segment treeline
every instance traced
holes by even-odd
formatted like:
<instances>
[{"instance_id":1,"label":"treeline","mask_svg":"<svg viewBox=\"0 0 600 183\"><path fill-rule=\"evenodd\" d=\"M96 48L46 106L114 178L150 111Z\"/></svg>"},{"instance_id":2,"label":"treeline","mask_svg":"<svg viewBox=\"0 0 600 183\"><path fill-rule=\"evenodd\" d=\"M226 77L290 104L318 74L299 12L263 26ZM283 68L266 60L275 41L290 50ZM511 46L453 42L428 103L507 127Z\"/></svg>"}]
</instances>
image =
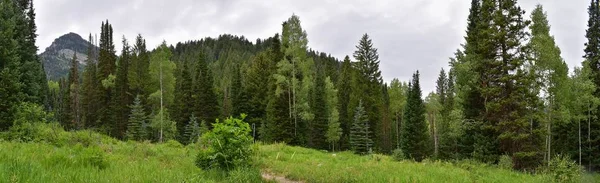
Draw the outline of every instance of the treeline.
<instances>
[{"instance_id":1,"label":"treeline","mask_svg":"<svg viewBox=\"0 0 600 183\"><path fill-rule=\"evenodd\" d=\"M571 75L550 32L550 26L542 6L538 5L528 20L516 0L472 0L464 44L449 61L450 70L440 70L436 90L424 96L420 84L420 74L417 70L410 81L402 82L396 79L384 84L379 67L379 53L367 33L359 39L354 52L340 61L332 56L309 49L307 35L296 15L283 22L281 34L251 42L243 37L228 35L169 45L165 42L150 51L143 37L139 34L131 45L124 37L122 51L117 55L114 46L112 25L108 21L101 23L100 40L96 42L90 34L90 43L99 47L89 46L87 65L80 75L75 57L68 77L47 85L36 55L34 14L30 0L22 4L9 0L3 0L0 5L1 77L0 94L2 131L11 127L14 112L23 101L45 106L65 128L71 130L94 129L119 139L161 142L172 138L186 144L197 142L197 137L212 127L216 120L245 113L255 139L265 142L280 142L319 149L350 150L363 154L374 152L386 153L399 152L405 157L419 161L428 158L448 160L473 159L488 163L497 163L502 159L510 159L515 169L532 170L545 165L558 154L565 155L592 171L600 169L600 64L600 9L598 0L591 0L584 62Z\"/></svg>"},{"instance_id":2,"label":"treeline","mask_svg":"<svg viewBox=\"0 0 600 183\"><path fill-rule=\"evenodd\" d=\"M0 3L0 131L5 131L9 129L13 122L14 116L19 105L24 102L49 107L48 92L49 91L44 70L40 60L37 55L38 48L35 44L37 28L35 22L36 16L32 0L1 0Z\"/></svg>"}]
</instances>

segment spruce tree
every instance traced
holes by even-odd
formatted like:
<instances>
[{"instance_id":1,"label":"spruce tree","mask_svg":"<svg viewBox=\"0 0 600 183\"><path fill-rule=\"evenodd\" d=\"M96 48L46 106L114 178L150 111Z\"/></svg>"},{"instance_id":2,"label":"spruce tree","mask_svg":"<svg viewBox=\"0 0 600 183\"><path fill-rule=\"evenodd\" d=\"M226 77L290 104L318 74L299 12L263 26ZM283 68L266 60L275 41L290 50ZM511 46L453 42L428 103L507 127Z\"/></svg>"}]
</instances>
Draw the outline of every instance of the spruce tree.
<instances>
[{"instance_id":1,"label":"spruce tree","mask_svg":"<svg viewBox=\"0 0 600 183\"><path fill-rule=\"evenodd\" d=\"M146 137L146 132L145 125L147 118L143 105L141 103L141 96L137 95L133 102L133 105L130 106L131 109L131 113L129 114L129 118L127 127L126 138L130 140L135 140L140 141L145 139Z\"/></svg>"},{"instance_id":2,"label":"spruce tree","mask_svg":"<svg viewBox=\"0 0 600 183\"><path fill-rule=\"evenodd\" d=\"M84 126L88 128L97 127L96 122L97 117L98 113L98 101L99 88L100 86L96 76L97 76L97 67L96 56L97 54L91 33L89 36L89 42L87 54L86 66L84 69L82 85L81 89L82 91L81 108L82 106L82 121L85 125Z\"/></svg>"},{"instance_id":3,"label":"spruce tree","mask_svg":"<svg viewBox=\"0 0 600 183\"><path fill-rule=\"evenodd\" d=\"M123 36L123 46L122 50L121 55L118 62L115 85L115 96L114 101L115 118L113 132L114 135L119 138L125 138L125 135L127 127L127 122L129 111L130 111L129 106L133 101L129 87L129 78L128 76L131 59L131 49L126 39Z\"/></svg>"},{"instance_id":4,"label":"spruce tree","mask_svg":"<svg viewBox=\"0 0 600 183\"><path fill-rule=\"evenodd\" d=\"M311 125L309 127L310 133L307 138L309 139L308 143L309 147L320 149L327 149L327 135L329 115L330 115L328 106L327 95L327 88L324 74L321 68L317 71L317 75L312 95L313 97L311 109L313 110L314 118Z\"/></svg>"},{"instance_id":5,"label":"spruce tree","mask_svg":"<svg viewBox=\"0 0 600 183\"><path fill-rule=\"evenodd\" d=\"M409 86L407 101L404 114L404 122L401 128L400 147L405 154L406 157L411 158L417 161L421 161L430 155L427 132L428 130L425 120L425 106L422 97L419 79L419 72L417 71L413 76L412 80Z\"/></svg>"},{"instance_id":6,"label":"spruce tree","mask_svg":"<svg viewBox=\"0 0 600 183\"><path fill-rule=\"evenodd\" d=\"M205 56L200 56L198 61L196 63L196 75L193 86L193 97L195 105L196 110L194 114L202 121L209 123L209 127L219 116L218 104L215 92L213 88L213 81L212 72L208 68L207 64L205 60Z\"/></svg>"},{"instance_id":7,"label":"spruce tree","mask_svg":"<svg viewBox=\"0 0 600 183\"><path fill-rule=\"evenodd\" d=\"M348 136L352 122L352 118L349 114L349 110L354 110L349 107L350 98L351 90L351 83L352 69L351 62L349 56L345 56L345 57L341 65L341 69L337 84L338 92L338 97L339 101L338 106L339 117L339 121L342 131L342 136L340 140L340 149L345 149L349 148L348 141Z\"/></svg>"},{"instance_id":8,"label":"spruce tree","mask_svg":"<svg viewBox=\"0 0 600 183\"><path fill-rule=\"evenodd\" d=\"M195 143L200 135L200 126L198 122L196 117L193 115L189 118L189 122L186 125L184 129L182 137L183 143L184 144L188 144Z\"/></svg>"},{"instance_id":9,"label":"spruce tree","mask_svg":"<svg viewBox=\"0 0 600 183\"><path fill-rule=\"evenodd\" d=\"M238 67L234 71L234 75L232 83L231 92L232 97L233 95L232 102L232 109L233 107L232 114L234 116L238 116L244 113L244 114L251 111L251 107L249 103L250 97L248 92L249 92L242 83L243 83L242 78L242 69Z\"/></svg>"},{"instance_id":10,"label":"spruce tree","mask_svg":"<svg viewBox=\"0 0 600 183\"><path fill-rule=\"evenodd\" d=\"M192 89L193 82L188 62L180 63L181 67L183 68L179 69L180 76L176 79L177 84L174 96L174 107L173 113L174 119L177 123L177 128L179 132L183 132L185 128L190 120L190 118L193 114L195 105L192 97L193 95ZM187 138L184 138L182 133L180 133L178 137L182 137L182 138L179 138L180 142L185 142Z\"/></svg>"},{"instance_id":11,"label":"spruce tree","mask_svg":"<svg viewBox=\"0 0 600 183\"><path fill-rule=\"evenodd\" d=\"M358 45L356 46L356 50L353 55L357 62L355 63L357 72L356 81L357 87L354 93L355 101L359 100L363 101L363 103L367 116L369 116L369 126L377 132L373 134L373 139L377 139L378 144L376 146L380 147L382 142L391 137L387 136L378 136L378 134L383 134L381 126L382 119L380 114L380 110L382 103L382 96L381 87L382 81L381 72L379 69L379 56L376 48L374 48L372 41L368 35L364 34L361 38Z\"/></svg>"},{"instance_id":12,"label":"spruce tree","mask_svg":"<svg viewBox=\"0 0 600 183\"><path fill-rule=\"evenodd\" d=\"M248 93L250 98L248 102L250 106L249 110L246 111L248 116L246 118L249 123L254 125L255 128L263 127L267 119L267 106L274 92L271 87L275 79L271 76L274 74L276 67L276 62L283 58L279 58L281 54L279 44L280 46L278 35L276 35L272 45L265 51L258 53L250 63L249 67L246 71L245 76L246 80L244 89L246 93ZM259 135L258 139L262 140L261 134L263 134L263 131L256 132L256 128L255 133Z\"/></svg>"},{"instance_id":13,"label":"spruce tree","mask_svg":"<svg viewBox=\"0 0 600 183\"><path fill-rule=\"evenodd\" d=\"M585 43L584 56L585 60L590 67L590 77L594 84L596 89L594 95L596 98L600 98L600 1L596 0L591 0L591 3L588 9L589 19L585 37L587 38L587 42ZM600 169L600 158L594 155L600 154L600 130L600 112L596 112L595 117L588 121L588 127L583 129L587 129L587 135L585 153L583 160L587 160L587 168L591 170ZM598 111L598 109L593 109L592 111Z\"/></svg>"},{"instance_id":14,"label":"spruce tree","mask_svg":"<svg viewBox=\"0 0 600 183\"><path fill-rule=\"evenodd\" d=\"M116 59L113 40L113 32L112 25L107 21L102 23L101 29L100 40L100 46L98 62L97 79L101 84L99 88L101 92L98 97L98 116L96 120L102 123L97 125L104 130L110 130L114 125L110 123L115 120L113 105L114 89L114 81L116 69Z\"/></svg>"},{"instance_id":15,"label":"spruce tree","mask_svg":"<svg viewBox=\"0 0 600 183\"><path fill-rule=\"evenodd\" d=\"M354 114L355 114L352 126L349 137L349 141L351 148L355 153L362 154L366 154L372 152L373 145L372 134L369 126L368 117L364 108L360 100L356 109Z\"/></svg>"},{"instance_id":16,"label":"spruce tree","mask_svg":"<svg viewBox=\"0 0 600 183\"><path fill-rule=\"evenodd\" d=\"M19 43L19 50L17 50L20 58L21 66L20 70L21 74L20 81L23 85L22 89L24 96L23 101L34 103L41 105L45 105L47 101L47 96L48 88L44 70L40 60L37 55L38 47L35 45L37 36L36 32L37 28L35 21L35 11L32 0L22 0L17 3L19 8L19 14L16 14L17 30L17 39Z\"/></svg>"},{"instance_id":17,"label":"spruce tree","mask_svg":"<svg viewBox=\"0 0 600 183\"><path fill-rule=\"evenodd\" d=\"M69 98L68 99L69 106L67 114L71 115L68 122L64 122L64 124L68 124L64 128L71 129L81 129L80 116L81 116L80 109L81 109L80 102L80 95L79 72L78 70L79 64L77 60L77 56L75 53L71 62L71 66L67 83L68 83L67 88Z\"/></svg>"},{"instance_id":18,"label":"spruce tree","mask_svg":"<svg viewBox=\"0 0 600 183\"><path fill-rule=\"evenodd\" d=\"M18 48L18 42L12 38L16 35L16 23L13 18L17 14L15 4L10 0L3 0L0 4L0 45L2 45L0 48L0 131L5 131L11 126L12 126L14 114L20 101L20 92L21 85L19 81L19 76L20 60L17 52Z\"/></svg>"}]
</instances>

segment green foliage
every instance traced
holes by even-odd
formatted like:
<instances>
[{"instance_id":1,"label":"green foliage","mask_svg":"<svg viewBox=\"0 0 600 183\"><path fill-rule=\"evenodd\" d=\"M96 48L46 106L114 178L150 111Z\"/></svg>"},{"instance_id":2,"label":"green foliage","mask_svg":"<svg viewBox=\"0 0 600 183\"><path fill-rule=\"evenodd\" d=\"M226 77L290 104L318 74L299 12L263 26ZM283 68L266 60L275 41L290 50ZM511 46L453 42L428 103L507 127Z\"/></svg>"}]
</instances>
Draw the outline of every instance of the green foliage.
<instances>
[{"instance_id":1,"label":"green foliage","mask_svg":"<svg viewBox=\"0 0 600 183\"><path fill-rule=\"evenodd\" d=\"M500 168L509 170L513 168L513 161L511 157L507 155L503 155L499 157L498 167Z\"/></svg>"},{"instance_id":2,"label":"green foliage","mask_svg":"<svg viewBox=\"0 0 600 183\"><path fill-rule=\"evenodd\" d=\"M552 178L554 182L580 182L582 174L582 167L578 165L567 157L562 155L558 155L552 158L548 164L547 172Z\"/></svg>"},{"instance_id":3,"label":"green foliage","mask_svg":"<svg viewBox=\"0 0 600 183\"><path fill-rule=\"evenodd\" d=\"M353 117L350 115L354 109L349 107L351 90L352 68L349 56L346 56L343 61L341 65L341 69L337 83L338 93L338 105L339 121L341 125L342 131L342 136L340 142L340 147L344 149L348 149L349 145L348 140Z\"/></svg>"},{"instance_id":4,"label":"green foliage","mask_svg":"<svg viewBox=\"0 0 600 183\"><path fill-rule=\"evenodd\" d=\"M452 163L436 161L430 161L427 163L420 163L409 161L405 161L397 162L391 157L383 155L367 156L360 156L351 152L325 153L318 150L289 146L282 144L260 145L259 160L263 162L263 166L270 171L271 174L280 175L284 175L288 179L297 181L314 182L362 182L366 183L375 182L492 182L548 182L547 176L540 174L534 174L522 173L509 170L499 169L492 166L486 166L481 164L457 165Z\"/></svg>"},{"instance_id":5,"label":"green foliage","mask_svg":"<svg viewBox=\"0 0 600 183\"><path fill-rule=\"evenodd\" d=\"M392 154L392 158L396 161L402 161L406 159L404 152L403 153L402 149L397 148L399 149L395 149Z\"/></svg>"},{"instance_id":6,"label":"green foliage","mask_svg":"<svg viewBox=\"0 0 600 183\"><path fill-rule=\"evenodd\" d=\"M20 104L15 115L13 124L9 130L8 137L12 140L22 141L26 142L39 140L41 138L45 138L40 134L41 130L39 124L49 123L49 121L52 117L51 115L46 113L42 107L36 104L30 103L24 103Z\"/></svg>"},{"instance_id":7,"label":"green foliage","mask_svg":"<svg viewBox=\"0 0 600 183\"><path fill-rule=\"evenodd\" d=\"M383 136L385 131L383 127L389 124L384 125L381 110L383 102L382 91L382 79L381 72L379 69L379 63L380 63L378 51L374 46L371 39L368 34L364 34L359 41L353 54L353 56L357 62L353 64L356 70L355 75L352 81L353 85L350 101L352 102L351 107L353 110L358 104L360 100L368 117L369 126L373 132L371 138L376 142L374 146L377 148L382 148L382 143L392 138L389 136Z\"/></svg>"},{"instance_id":8,"label":"green foliage","mask_svg":"<svg viewBox=\"0 0 600 183\"><path fill-rule=\"evenodd\" d=\"M213 169L217 169L229 171L242 167L248 167L251 163L251 157L253 150L251 146L253 141L251 136L249 134L251 130L248 123L244 122L245 114L242 114L240 119L234 118L231 117L222 122L218 121L213 125L214 127L211 131L201 136L204 143L208 145L207 149L202 149L197 156L196 165L204 170Z\"/></svg>"},{"instance_id":9,"label":"green foliage","mask_svg":"<svg viewBox=\"0 0 600 183\"><path fill-rule=\"evenodd\" d=\"M155 111L159 109L160 105L167 106L171 105L173 101L174 96L175 82L174 72L176 67L175 63L170 60L172 55L170 50L164 41L150 56L150 64L149 68L150 78L148 78L150 82L148 87L151 92L149 99L153 102Z\"/></svg>"},{"instance_id":10,"label":"green foliage","mask_svg":"<svg viewBox=\"0 0 600 183\"><path fill-rule=\"evenodd\" d=\"M430 150L429 152L430 145L428 145L429 139L428 141L427 125L425 121L425 115L426 109L422 98L420 85L419 82L419 72L417 71L413 76L411 83L409 83L409 88L406 106L404 112L404 121L401 128L400 147L405 153L407 157L419 161L423 160L430 155Z\"/></svg>"},{"instance_id":11,"label":"green foliage","mask_svg":"<svg viewBox=\"0 0 600 183\"><path fill-rule=\"evenodd\" d=\"M365 113L365 110L362 105L362 101L360 101L358 106L356 109L353 124L350 132L349 139L350 146L352 150L356 153L361 154L366 154L372 152L373 144L371 133L372 133L369 127L368 117Z\"/></svg>"},{"instance_id":12,"label":"green foliage","mask_svg":"<svg viewBox=\"0 0 600 183\"><path fill-rule=\"evenodd\" d=\"M189 120L189 121L185 127L184 130L182 138L183 142L183 144L187 144L194 143L197 141L201 134L201 128L196 117L193 115L192 115Z\"/></svg>"},{"instance_id":13,"label":"green foliage","mask_svg":"<svg viewBox=\"0 0 600 183\"><path fill-rule=\"evenodd\" d=\"M131 112L129 115L126 137L130 140L136 140L138 141L145 140L147 136L146 137L147 129L146 130L147 122L147 117L141 104L140 95L137 95L133 103L134 104L129 107L131 108Z\"/></svg>"},{"instance_id":14,"label":"green foliage","mask_svg":"<svg viewBox=\"0 0 600 183\"><path fill-rule=\"evenodd\" d=\"M158 141L167 141L171 139L175 139L175 138L177 134L176 122L170 120L170 116L167 110L162 110L155 114L151 119L149 127L150 127L154 136L154 139Z\"/></svg>"},{"instance_id":15,"label":"green foliage","mask_svg":"<svg viewBox=\"0 0 600 183\"><path fill-rule=\"evenodd\" d=\"M339 141L342 135L342 130L341 125L339 120L338 103L338 92L329 76L325 80L325 92L326 106L328 113L329 111L328 118L328 126L326 136L328 142L332 144L333 148L331 149L335 150L335 146Z\"/></svg>"},{"instance_id":16,"label":"green foliage","mask_svg":"<svg viewBox=\"0 0 600 183\"><path fill-rule=\"evenodd\" d=\"M196 75L193 86L192 92L192 96L195 106L187 106L190 107L194 107L195 109L194 114L202 121L213 121L218 118L219 113L218 106L217 98L213 86L213 79L212 72L208 69L206 60L204 55L200 55L196 64Z\"/></svg>"},{"instance_id":17,"label":"green foliage","mask_svg":"<svg viewBox=\"0 0 600 183\"><path fill-rule=\"evenodd\" d=\"M13 1L7 0L3 0L0 4L0 45L3 45L0 48L0 68L0 130L3 131L8 129L12 124L13 118L17 108L21 100L20 95L22 84L19 82L20 78L20 59L18 53L17 53L19 41L14 39L17 35L16 28L17 24L16 19L18 13L16 5Z\"/></svg>"}]
</instances>

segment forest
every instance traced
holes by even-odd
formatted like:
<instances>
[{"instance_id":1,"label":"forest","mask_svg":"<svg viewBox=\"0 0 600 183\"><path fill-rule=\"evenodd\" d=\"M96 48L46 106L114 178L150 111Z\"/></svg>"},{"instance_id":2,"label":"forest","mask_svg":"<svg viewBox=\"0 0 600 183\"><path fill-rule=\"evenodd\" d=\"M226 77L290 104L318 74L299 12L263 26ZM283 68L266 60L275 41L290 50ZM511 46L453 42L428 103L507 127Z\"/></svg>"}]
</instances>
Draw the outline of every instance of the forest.
<instances>
[{"instance_id":1,"label":"forest","mask_svg":"<svg viewBox=\"0 0 600 183\"><path fill-rule=\"evenodd\" d=\"M600 170L600 0L590 0L586 39L581 65L570 71L556 43L544 8L540 4L530 13L523 10L515 0L471 0L464 41L450 57L447 67L441 65L435 91L424 95L421 87L419 70L415 70L410 81L394 79L387 84L382 77L378 50L368 33L356 39L355 51L340 59L308 47L307 33L302 27L300 16L293 14L282 23L281 31L268 38L251 41L244 37L225 34L215 38L210 37L173 44L147 45L142 33L135 38L115 40L109 19L100 23L100 35L90 34L85 68L81 71L75 54L67 77L49 80L37 54L35 14L32 0L0 0L0 132L0 141L34 142L36 133L32 125L55 122L66 132L90 131L122 141L148 142L154 144L178 142L185 147L202 143L204 135L222 128L224 124L241 125L253 143L278 144L335 152L350 151L360 155L383 154L418 162L434 160L445 162L470 160L492 165L504 165L519 172L539 173L559 160L591 174ZM118 54L114 42L121 41L123 46Z\"/></svg>"}]
</instances>

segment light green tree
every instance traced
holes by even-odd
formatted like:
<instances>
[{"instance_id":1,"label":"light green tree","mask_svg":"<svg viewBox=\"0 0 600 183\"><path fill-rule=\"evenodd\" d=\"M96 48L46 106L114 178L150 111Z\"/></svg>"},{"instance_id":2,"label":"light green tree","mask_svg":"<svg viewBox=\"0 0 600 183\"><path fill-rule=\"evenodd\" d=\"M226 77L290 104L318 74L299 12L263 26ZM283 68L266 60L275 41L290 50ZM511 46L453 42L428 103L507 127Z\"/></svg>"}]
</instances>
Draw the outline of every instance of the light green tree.
<instances>
[{"instance_id":1,"label":"light green tree","mask_svg":"<svg viewBox=\"0 0 600 183\"><path fill-rule=\"evenodd\" d=\"M167 117L164 116L165 112L165 106L169 106L172 102L174 97L175 79L173 72L174 72L176 65L170 60L171 56L171 52L164 41L163 42L151 56L150 61L150 90L154 92L148 97L153 103L153 109L158 116L154 116L158 119L153 119L153 125L159 125L154 127L159 127L159 141L162 142L164 130L165 125L170 124ZM158 123L154 120L161 120Z\"/></svg>"}]
</instances>

